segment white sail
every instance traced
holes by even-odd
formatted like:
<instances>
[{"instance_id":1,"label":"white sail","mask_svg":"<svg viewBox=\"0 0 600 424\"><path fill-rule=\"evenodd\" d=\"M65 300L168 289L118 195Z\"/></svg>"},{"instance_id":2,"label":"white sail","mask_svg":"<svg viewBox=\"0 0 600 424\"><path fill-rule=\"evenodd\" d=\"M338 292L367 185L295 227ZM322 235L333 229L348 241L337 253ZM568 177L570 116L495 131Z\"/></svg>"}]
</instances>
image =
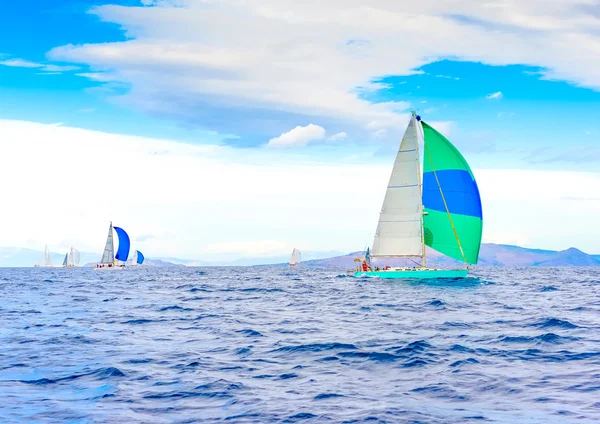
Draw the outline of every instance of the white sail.
<instances>
[{"instance_id":1,"label":"white sail","mask_svg":"<svg viewBox=\"0 0 600 424\"><path fill-rule=\"evenodd\" d=\"M386 192L377 228L371 255L373 257L382 256L386 257L423 256L422 227L422 207L417 127L416 119L413 115L404 135L394 164Z\"/></svg>"},{"instance_id":2,"label":"white sail","mask_svg":"<svg viewBox=\"0 0 600 424\"><path fill-rule=\"evenodd\" d=\"M37 267L41 267L45 266L47 255L47 247L46 245L44 252L43 251L42 257L39 263L39 264L34 265Z\"/></svg>"},{"instance_id":3,"label":"white sail","mask_svg":"<svg viewBox=\"0 0 600 424\"><path fill-rule=\"evenodd\" d=\"M114 254L113 231L113 226L111 221L109 228L109 230L105 247L102 258L100 264L114 264Z\"/></svg>"},{"instance_id":4,"label":"white sail","mask_svg":"<svg viewBox=\"0 0 600 424\"><path fill-rule=\"evenodd\" d=\"M71 265L74 266L78 266L80 262L80 252L76 249L71 247Z\"/></svg>"},{"instance_id":5,"label":"white sail","mask_svg":"<svg viewBox=\"0 0 600 424\"><path fill-rule=\"evenodd\" d=\"M132 256L130 261L130 265L134 265L133 266L137 265L138 252L139 251L135 250Z\"/></svg>"},{"instance_id":6,"label":"white sail","mask_svg":"<svg viewBox=\"0 0 600 424\"><path fill-rule=\"evenodd\" d=\"M44 262L43 266L48 267L52 267L53 265L51 257L51 253L49 250L47 245L45 245L44 258Z\"/></svg>"},{"instance_id":7,"label":"white sail","mask_svg":"<svg viewBox=\"0 0 600 424\"><path fill-rule=\"evenodd\" d=\"M292 266L297 265L301 263L301 253L298 249L294 248L292 254L290 261L290 265Z\"/></svg>"}]
</instances>

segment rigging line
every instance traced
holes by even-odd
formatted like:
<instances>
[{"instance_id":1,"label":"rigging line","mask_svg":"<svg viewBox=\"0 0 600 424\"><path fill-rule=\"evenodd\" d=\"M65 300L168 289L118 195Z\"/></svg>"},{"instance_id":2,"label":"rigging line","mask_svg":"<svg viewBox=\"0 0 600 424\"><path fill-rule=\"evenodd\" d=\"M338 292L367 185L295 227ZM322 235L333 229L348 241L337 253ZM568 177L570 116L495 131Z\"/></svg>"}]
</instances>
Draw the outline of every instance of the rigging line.
<instances>
[{"instance_id":1,"label":"rigging line","mask_svg":"<svg viewBox=\"0 0 600 424\"><path fill-rule=\"evenodd\" d=\"M410 258L406 258L408 259L416 265L421 266L419 267L423 267L423 264L422 263L418 263L418 262Z\"/></svg>"},{"instance_id":2,"label":"rigging line","mask_svg":"<svg viewBox=\"0 0 600 424\"><path fill-rule=\"evenodd\" d=\"M445 198L444 194L441 188L437 174L427 145L424 145L427 155L433 171L434 176L444 204L449 220L457 242L459 248L464 261L468 269L468 263L465 256L458 234L456 229L453 223L452 217L449 211Z\"/></svg>"}]
</instances>

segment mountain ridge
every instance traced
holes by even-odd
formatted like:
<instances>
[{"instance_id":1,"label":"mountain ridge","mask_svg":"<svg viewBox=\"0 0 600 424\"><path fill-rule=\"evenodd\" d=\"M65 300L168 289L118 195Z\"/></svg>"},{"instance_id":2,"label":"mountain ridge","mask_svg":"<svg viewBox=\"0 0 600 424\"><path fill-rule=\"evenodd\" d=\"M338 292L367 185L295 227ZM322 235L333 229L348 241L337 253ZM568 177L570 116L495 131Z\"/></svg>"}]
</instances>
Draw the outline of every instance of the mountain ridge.
<instances>
[{"instance_id":1,"label":"mountain ridge","mask_svg":"<svg viewBox=\"0 0 600 424\"><path fill-rule=\"evenodd\" d=\"M559 251L525 248L520 246L488 243L484 243L481 247L478 264L476 266L482 267L497 266L530 267L573 266L600 266L600 255L591 255L573 247ZM311 260L303 262L304 265L319 267L354 268L356 265L354 259L364 256L364 252L359 251L345 255L325 259ZM444 268L462 266L461 262L445 256L427 247L427 265ZM391 259L387 260L377 259L374 264L398 266L410 266L415 264L405 259Z\"/></svg>"},{"instance_id":2,"label":"mountain ridge","mask_svg":"<svg viewBox=\"0 0 600 424\"><path fill-rule=\"evenodd\" d=\"M574 247L559 251L542 249L537 249L505 244L484 243L481 247L478 266L538 266L542 267L561 266L600 266L600 254L588 254ZM146 257L147 266L162 267L203 266L263 266L268 265L283 266L288 264L286 255L281 255L270 257L236 257L226 262L160 257ZM42 251L24 248L0 247L0 267L30 267L39 262L42 256ZM307 252L302 256L315 258L303 261L305 266L344 268L352 269L355 265L354 259L363 255L361 251L326 257L326 255L338 252ZM446 267L462 266L461 262L445 256L427 247L427 260L429 266ZM99 255L81 251L81 263L85 266L93 265L100 259ZM377 263L393 265L413 265L411 261L393 260L384 261L380 258ZM64 257L63 253L52 253L52 260L55 265L60 265Z\"/></svg>"}]
</instances>

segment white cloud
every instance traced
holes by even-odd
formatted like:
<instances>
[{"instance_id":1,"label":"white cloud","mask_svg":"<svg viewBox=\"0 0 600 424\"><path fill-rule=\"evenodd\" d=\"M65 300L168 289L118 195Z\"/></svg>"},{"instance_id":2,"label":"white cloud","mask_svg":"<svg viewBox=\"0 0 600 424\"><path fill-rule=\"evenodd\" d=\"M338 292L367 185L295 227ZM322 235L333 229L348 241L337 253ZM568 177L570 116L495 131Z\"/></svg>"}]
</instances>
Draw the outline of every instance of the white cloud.
<instances>
[{"instance_id":1,"label":"white cloud","mask_svg":"<svg viewBox=\"0 0 600 424\"><path fill-rule=\"evenodd\" d=\"M239 245L238 255L247 255L247 246L266 240L280 241L298 246L318 246L318 250L339 250L343 246L364 245L364 236L353 231L357 222L375 222L378 208L346 211L353 208L351 200L357 191L371 191L364 177L381 174L384 180L389 170L362 164L318 163L311 155L304 159L267 148L244 151L243 155L230 147L211 145L190 145L164 140L118 135L54 125L0 120L0 180L7 182L4 193L7 198L18 199L18 207L4 209L2 219L11 223L0 235L0 245L37 247L62 245L64 240L77 239L81 251L101 252L109 220L126 228L133 240L139 235L152 234L153 238L138 242L140 249L148 256L172 256L190 258L220 257L216 247Z\"/></svg>"},{"instance_id":2,"label":"white cloud","mask_svg":"<svg viewBox=\"0 0 600 424\"><path fill-rule=\"evenodd\" d=\"M0 65L11 67L35 68L39 68L45 72L49 74L53 74L80 69L78 66L62 66L50 64L44 64L38 63L16 58L12 59L0 60Z\"/></svg>"},{"instance_id":3,"label":"white cloud","mask_svg":"<svg viewBox=\"0 0 600 424\"><path fill-rule=\"evenodd\" d=\"M3 187L4 198L16 200L18 207L4 207L2 217L7 224L0 235L0 245L43 248L44 242L52 246L65 246L67 240L76 240L76 247L83 251L102 252L109 220L127 229L133 240L150 233L136 244L148 257L164 256L210 260L226 254L232 256L285 253L293 246L314 250L353 251L371 242L392 163L365 164L362 156L359 163L316 162L314 157L299 158L277 149L264 148L245 151L243 155L233 148L213 145L191 145L165 140L120 135L28 122L0 120L0 180L11 182ZM600 227L588 226L600 213L600 173L474 169L482 195L485 240L511 241L497 238L497 234L526 234L529 246L560 249L574 245L587 252L597 252ZM566 198L578 198L576 206Z\"/></svg>"},{"instance_id":4,"label":"white cloud","mask_svg":"<svg viewBox=\"0 0 600 424\"><path fill-rule=\"evenodd\" d=\"M86 64L92 68L132 87L123 100L143 110L200 123L205 113L198 106L248 110L274 111L282 121L282 114L290 114L286 126L300 115L316 117L329 129L331 121L344 120L345 128L357 131L373 120L384 122L388 130L404 126L406 116L397 117L398 104L372 104L361 96L364 88L378 89L373 80L388 75L409 75L426 63L449 57L494 65L523 64L545 68L543 77L563 79L587 87L600 88L600 39L597 34L598 20L589 10L589 0L558 0L549 5L545 0L509 1L493 0L479 3L463 0L448 2L429 0L411 3L388 0L358 1L332 0L323 5L289 0L224 1L182 0L176 1L152 2L153 7L100 6L92 10L104 21L116 23L126 30L129 40L121 42L59 46L49 53L49 58ZM232 122L224 116L221 122L211 126L226 128ZM418 39L419 43L400 43L412 39Z\"/></svg>"},{"instance_id":5,"label":"white cloud","mask_svg":"<svg viewBox=\"0 0 600 424\"><path fill-rule=\"evenodd\" d=\"M80 69L78 66L66 66L54 65L51 64L47 65L42 65L41 67L44 71L49 72L59 73L63 72L72 71Z\"/></svg>"},{"instance_id":6,"label":"white cloud","mask_svg":"<svg viewBox=\"0 0 600 424\"><path fill-rule=\"evenodd\" d=\"M495 100L502 99L503 97L503 93L499 91L490 94L486 96L486 99Z\"/></svg>"},{"instance_id":7,"label":"white cloud","mask_svg":"<svg viewBox=\"0 0 600 424\"><path fill-rule=\"evenodd\" d=\"M309 142L323 140L326 132L324 128L318 125L310 124L304 127L298 126L288 132L284 133L277 137L271 139L268 143L268 147L299 147L306 146Z\"/></svg>"},{"instance_id":8,"label":"white cloud","mask_svg":"<svg viewBox=\"0 0 600 424\"><path fill-rule=\"evenodd\" d=\"M328 137L328 140L333 141L338 141L347 139L348 136L346 132L340 132Z\"/></svg>"},{"instance_id":9,"label":"white cloud","mask_svg":"<svg viewBox=\"0 0 600 424\"><path fill-rule=\"evenodd\" d=\"M387 134L387 130L385 129L379 129L373 133L373 138L376 139L381 139Z\"/></svg>"},{"instance_id":10,"label":"white cloud","mask_svg":"<svg viewBox=\"0 0 600 424\"><path fill-rule=\"evenodd\" d=\"M0 61L0 65L11 67L15 67L36 68L41 67L42 65L32 62L20 59L6 59L8 60L4 60Z\"/></svg>"},{"instance_id":11,"label":"white cloud","mask_svg":"<svg viewBox=\"0 0 600 424\"><path fill-rule=\"evenodd\" d=\"M90 73L79 73L75 75L79 76L84 77L93 81L98 82L108 82L113 81L118 78L108 73L102 72L94 72Z\"/></svg>"}]
</instances>

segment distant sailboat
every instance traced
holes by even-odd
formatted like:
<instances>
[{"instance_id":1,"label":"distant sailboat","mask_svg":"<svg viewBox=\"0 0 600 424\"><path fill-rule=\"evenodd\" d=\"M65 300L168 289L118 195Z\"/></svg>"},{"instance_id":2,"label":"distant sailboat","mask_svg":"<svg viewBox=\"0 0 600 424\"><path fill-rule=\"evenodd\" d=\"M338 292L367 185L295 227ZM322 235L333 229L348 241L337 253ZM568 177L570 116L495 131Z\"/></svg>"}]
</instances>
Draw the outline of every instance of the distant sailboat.
<instances>
[{"instance_id":1,"label":"distant sailboat","mask_svg":"<svg viewBox=\"0 0 600 424\"><path fill-rule=\"evenodd\" d=\"M382 207L372 250L362 261L354 276L377 276L381 278L458 278L467 276L468 265L477 263L481 243L482 229L482 209L478 187L470 167L459 151L440 133L423 121L413 112L410 122L403 137L392 171ZM428 268L426 262L426 245L454 259L464 262L465 267L460 269L446 269ZM368 258L421 258L416 267L391 268L387 266L380 270L373 270ZM419 140L420 133L424 141L423 171L420 167Z\"/></svg>"},{"instance_id":2,"label":"distant sailboat","mask_svg":"<svg viewBox=\"0 0 600 424\"><path fill-rule=\"evenodd\" d=\"M290 262L290 266L296 266L300 264L301 262L301 252L296 248L294 248L291 257Z\"/></svg>"},{"instance_id":3,"label":"distant sailboat","mask_svg":"<svg viewBox=\"0 0 600 424\"><path fill-rule=\"evenodd\" d=\"M80 260L80 252L72 247L71 246L70 250L65 256L62 267L75 267L79 264Z\"/></svg>"},{"instance_id":4,"label":"distant sailboat","mask_svg":"<svg viewBox=\"0 0 600 424\"><path fill-rule=\"evenodd\" d=\"M129 254L130 246L130 240L128 235L122 228L113 226L111 221L109 228L109 230L102 258L99 264L94 267L96 269L124 269ZM116 256L114 253L114 248L113 227L118 236L119 244Z\"/></svg>"},{"instance_id":5,"label":"distant sailboat","mask_svg":"<svg viewBox=\"0 0 600 424\"><path fill-rule=\"evenodd\" d=\"M34 267L53 267L53 265L51 257L51 253L49 250L47 245L45 245L45 247L43 255L41 260L39 264L34 265Z\"/></svg>"},{"instance_id":6,"label":"distant sailboat","mask_svg":"<svg viewBox=\"0 0 600 424\"><path fill-rule=\"evenodd\" d=\"M130 265L137 266L137 265L141 265L144 261L145 257L144 256L140 251L136 250L135 250L130 261Z\"/></svg>"}]
</instances>

